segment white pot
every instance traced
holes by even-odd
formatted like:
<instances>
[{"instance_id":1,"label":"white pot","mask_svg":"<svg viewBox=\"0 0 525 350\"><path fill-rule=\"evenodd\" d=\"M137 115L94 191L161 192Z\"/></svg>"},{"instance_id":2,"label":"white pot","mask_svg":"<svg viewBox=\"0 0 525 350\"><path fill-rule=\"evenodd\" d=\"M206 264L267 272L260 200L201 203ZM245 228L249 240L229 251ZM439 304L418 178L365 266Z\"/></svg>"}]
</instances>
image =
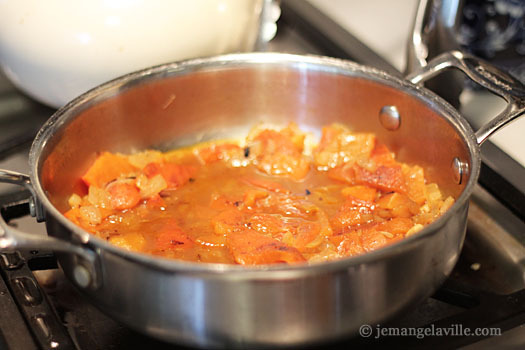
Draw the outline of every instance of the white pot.
<instances>
[{"instance_id":1,"label":"white pot","mask_svg":"<svg viewBox=\"0 0 525 350\"><path fill-rule=\"evenodd\" d=\"M187 58L214 55L229 52L248 51L253 49L260 27L260 19L264 0L92 0L88 1L74 0L0 0L0 62L6 74L16 86L39 101L54 107L59 107L78 95L103 82L128 72L149 66Z\"/></svg>"}]
</instances>

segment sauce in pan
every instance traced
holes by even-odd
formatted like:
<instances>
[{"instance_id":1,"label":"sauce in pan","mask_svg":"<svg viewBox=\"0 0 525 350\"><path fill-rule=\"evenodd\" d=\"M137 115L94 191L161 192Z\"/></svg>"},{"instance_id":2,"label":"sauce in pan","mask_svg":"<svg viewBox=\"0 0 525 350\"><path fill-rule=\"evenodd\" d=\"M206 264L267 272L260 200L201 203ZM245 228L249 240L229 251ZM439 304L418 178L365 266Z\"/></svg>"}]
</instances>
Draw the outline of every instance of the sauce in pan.
<instances>
[{"instance_id":1,"label":"sauce in pan","mask_svg":"<svg viewBox=\"0 0 525 350\"><path fill-rule=\"evenodd\" d=\"M95 235L125 249L171 258L210 263L259 264L317 262L362 254L385 246L415 233L445 212L454 202L453 197L444 198L436 184L426 182L422 167L397 162L393 154L370 133L355 133L340 125L330 125L323 128L320 142L309 150L304 143L310 136L291 124L281 129L255 127L243 141L203 143L165 153L151 150L129 155L102 153L82 178L86 186L85 192L72 194L69 200L71 209L64 214L76 224Z\"/></svg>"}]
</instances>

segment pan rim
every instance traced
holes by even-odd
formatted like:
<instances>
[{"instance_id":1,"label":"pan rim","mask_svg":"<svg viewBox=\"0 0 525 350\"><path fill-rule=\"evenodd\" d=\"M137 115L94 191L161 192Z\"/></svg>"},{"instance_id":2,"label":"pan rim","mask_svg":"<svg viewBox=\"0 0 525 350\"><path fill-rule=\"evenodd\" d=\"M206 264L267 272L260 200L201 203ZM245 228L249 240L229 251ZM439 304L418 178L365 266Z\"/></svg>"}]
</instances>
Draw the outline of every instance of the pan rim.
<instances>
[{"instance_id":1,"label":"pan rim","mask_svg":"<svg viewBox=\"0 0 525 350\"><path fill-rule=\"evenodd\" d=\"M322 272L345 269L382 260L406 250L411 246L440 232L440 228L453 216L461 212L470 197L479 176L480 166L479 148L473 131L469 124L453 107L440 97L429 90L375 68L362 65L350 61L328 57L311 55L299 55L280 53L239 53L205 58L201 58L163 64L127 74L100 85L79 96L55 112L39 131L32 145L29 156L31 182L39 201L43 206L47 214L51 215L76 236L85 248L98 250L116 255L124 259L167 272L202 274L209 276L221 276L225 274L239 278L286 278L299 275L303 276ZM111 244L91 234L72 223L51 203L42 186L39 176L44 160L42 154L51 138L84 110L125 90L133 87L135 83L150 79L157 79L167 76L185 75L193 72L236 67L247 67L261 64L286 67L292 69L314 69L329 73L348 75L365 78L374 82L400 89L432 109L449 123L461 137L469 151L469 178L463 190L451 208L443 215L416 234L383 248L357 256L348 257L336 260L309 264L245 266L225 264L190 262L153 256L141 253L127 251Z\"/></svg>"}]
</instances>

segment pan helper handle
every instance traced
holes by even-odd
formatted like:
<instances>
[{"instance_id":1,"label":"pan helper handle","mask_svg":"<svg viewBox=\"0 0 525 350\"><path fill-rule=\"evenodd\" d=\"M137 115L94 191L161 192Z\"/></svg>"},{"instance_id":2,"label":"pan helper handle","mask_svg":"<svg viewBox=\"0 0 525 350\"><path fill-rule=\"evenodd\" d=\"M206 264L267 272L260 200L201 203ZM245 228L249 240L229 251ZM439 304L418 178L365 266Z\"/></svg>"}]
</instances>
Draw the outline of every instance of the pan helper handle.
<instances>
[{"instance_id":1,"label":"pan helper handle","mask_svg":"<svg viewBox=\"0 0 525 350\"><path fill-rule=\"evenodd\" d=\"M97 269L97 258L95 252L90 249L59 239L49 236L24 232L17 229L8 224L0 214L0 252L11 252L20 249L50 250L57 252L71 254L75 257L75 269L74 267L75 280L80 287L88 288L97 288L99 284ZM10 183L22 186L28 189L32 195L30 206L33 216L44 218L42 206L36 204L36 199L32 185L29 176L15 172L6 170L0 170L0 182Z\"/></svg>"},{"instance_id":2,"label":"pan helper handle","mask_svg":"<svg viewBox=\"0 0 525 350\"><path fill-rule=\"evenodd\" d=\"M451 51L440 55L433 59L423 68L408 75L406 78L415 84L420 84L447 69L451 68L455 68L460 70L472 80L478 84L504 99L507 103L506 107L502 112L480 128L476 133L477 143L480 145L492 134L502 127L521 116L525 113L525 86L518 80L490 64L472 55L456 51Z\"/></svg>"},{"instance_id":3,"label":"pan helper handle","mask_svg":"<svg viewBox=\"0 0 525 350\"><path fill-rule=\"evenodd\" d=\"M41 222L45 220L44 212L42 207L36 199L36 195L32 186L29 176L17 172L0 169L0 182L8 183L17 185L25 187L26 189L30 191L31 195L30 204L29 202L31 216L36 217L37 221Z\"/></svg>"}]
</instances>

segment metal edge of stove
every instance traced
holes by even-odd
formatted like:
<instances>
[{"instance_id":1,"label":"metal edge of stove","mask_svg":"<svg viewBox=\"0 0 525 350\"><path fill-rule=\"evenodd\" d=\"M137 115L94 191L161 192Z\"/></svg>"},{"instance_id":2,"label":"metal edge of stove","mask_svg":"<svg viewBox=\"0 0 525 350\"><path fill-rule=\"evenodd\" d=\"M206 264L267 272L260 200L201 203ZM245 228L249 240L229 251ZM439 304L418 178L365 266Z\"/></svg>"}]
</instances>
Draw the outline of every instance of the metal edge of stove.
<instances>
[{"instance_id":1,"label":"metal edge of stove","mask_svg":"<svg viewBox=\"0 0 525 350\"><path fill-rule=\"evenodd\" d=\"M389 73L398 76L403 76L400 72L388 62L312 5L303 0L283 0L281 4L282 14L280 21L287 23L306 37L325 55L340 58L353 60L359 63L363 63L384 70ZM490 141L486 141L481 149L482 161L482 166L479 183L489 191L494 196L521 218L525 219L525 168Z\"/></svg>"},{"instance_id":2,"label":"metal edge of stove","mask_svg":"<svg viewBox=\"0 0 525 350\"><path fill-rule=\"evenodd\" d=\"M495 145L491 141L487 141L481 146L482 165L480 175L478 182L500 201L508 207L518 216L525 221L525 168Z\"/></svg>"},{"instance_id":3,"label":"metal edge of stove","mask_svg":"<svg viewBox=\"0 0 525 350\"><path fill-rule=\"evenodd\" d=\"M3 336L11 349L31 349L35 343L38 349L48 350L57 349L74 349L75 347L63 324L57 316L55 311L47 296L35 278L27 263L27 259L19 252L0 253L0 263L2 267L0 274L3 278L2 283L5 288L4 298L9 295L12 299L12 305L18 309L19 313L10 314L11 319L7 321L9 330L16 330L21 335L14 338L12 333ZM14 320L22 316L27 328L25 328L20 320Z\"/></svg>"},{"instance_id":4,"label":"metal edge of stove","mask_svg":"<svg viewBox=\"0 0 525 350\"><path fill-rule=\"evenodd\" d=\"M3 278L0 278L0 313L3 317L0 317L0 349L25 349L27 350L38 349L33 339L33 336L23 320L16 303L8 287ZM3 315L9 315L9 318L8 318Z\"/></svg>"}]
</instances>

